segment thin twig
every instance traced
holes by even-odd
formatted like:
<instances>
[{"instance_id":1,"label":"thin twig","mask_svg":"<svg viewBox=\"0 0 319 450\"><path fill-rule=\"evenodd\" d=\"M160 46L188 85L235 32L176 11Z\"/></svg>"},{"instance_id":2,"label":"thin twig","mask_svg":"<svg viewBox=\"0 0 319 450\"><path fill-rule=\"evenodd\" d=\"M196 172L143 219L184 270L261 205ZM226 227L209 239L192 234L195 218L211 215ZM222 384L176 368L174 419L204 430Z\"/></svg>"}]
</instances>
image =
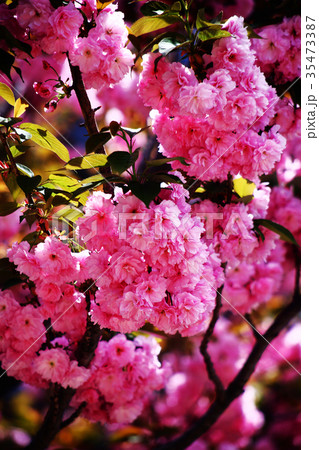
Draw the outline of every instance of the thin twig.
<instances>
[{"instance_id":1,"label":"thin twig","mask_svg":"<svg viewBox=\"0 0 319 450\"><path fill-rule=\"evenodd\" d=\"M89 136L99 133L99 130L96 121L95 114L95 110L93 109L85 88L81 72L78 66L73 66L68 58L73 82L72 88L74 89L77 98L84 118L85 126ZM104 166L99 169L101 174L105 179L107 183L104 183L104 193L112 193L114 190L114 186L106 178L111 175L110 167ZM102 145L96 149L96 153L105 154L104 146Z\"/></svg>"},{"instance_id":2,"label":"thin twig","mask_svg":"<svg viewBox=\"0 0 319 450\"><path fill-rule=\"evenodd\" d=\"M214 384L216 389L216 397L219 398L223 396L225 390L222 382L215 370L213 363L209 354L207 350L210 338L213 334L216 323L219 317L219 313L222 306L221 297L221 292L223 287L221 287L219 291L217 291L216 303L211 321L207 330L204 336L200 346L200 351L203 356L205 362L208 375L210 379Z\"/></svg>"}]
</instances>

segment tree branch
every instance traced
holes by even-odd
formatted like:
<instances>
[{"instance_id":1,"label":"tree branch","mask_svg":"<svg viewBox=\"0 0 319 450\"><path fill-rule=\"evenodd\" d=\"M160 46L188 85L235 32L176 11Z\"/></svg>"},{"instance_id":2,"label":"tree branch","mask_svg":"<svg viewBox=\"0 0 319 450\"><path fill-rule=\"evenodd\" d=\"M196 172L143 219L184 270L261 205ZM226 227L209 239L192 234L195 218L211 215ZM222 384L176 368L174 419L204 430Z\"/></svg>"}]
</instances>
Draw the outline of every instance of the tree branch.
<instances>
[{"instance_id":1,"label":"tree branch","mask_svg":"<svg viewBox=\"0 0 319 450\"><path fill-rule=\"evenodd\" d=\"M73 66L68 58L70 68L73 82L73 88L77 97L84 119L86 129L89 135L90 136L99 133L95 117L95 111L93 110L84 85L81 72L78 66ZM106 180L111 173L110 168L106 166L100 168L100 172ZM108 193L112 193L114 189L113 185L109 182L104 184L104 192ZM96 149L96 153L106 154L105 153L103 145Z\"/></svg>"},{"instance_id":2,"label":"tree branch","mask_svg":"<svg viewBox=\"0 0 319 450\"><path fill-rule=\"evenodd\" d=\"M247 382L254 371L258 362L271 341L276 338L279 334L300 311L301 303L299 288L300 272L300 265L297 261L296 270L296 283L294 292L292 302L281 311L267 331L263 334L264 339L259 339L255 344L251 352L242 368L226 389L222 398L217 397L206 413L202 416L187 430L180 436L170 442L155 448L158 450L180 450L185 449L210 429L232 402L244 392L244 387Z\"/></svg>"},{"instance_id":3,"label":"tree branch","mask_svg":"<svg viewBox=\"0 0 319 450\"><path fill-rule=\"evenodd\" d=\"M95 117L95 113L92 107L85 88L82 77L81 72L78 66L73 66L69 59L69 64L71 72L73 83L73 88L77 97L84 119L86 128L90 136L99 132L96 121ZM101 147L97 153L104 153L103 147Z\"/></svg>"},{"instance_id":4,"label":"tree branch","mask_svg":"<svg viewBox=\"0 0 319 450\"><path fill-rule=\"evenodd\" d=\"M76 390L69 387L65 389L61 386L57 384L53 384L53 392L50 401L49 407L44 420L40 428L30 443L26 448L26 450L45 450L56 435L62 428L72 423L81 412L85 405L81 404L78 410L77 410L67 419L63 420L63 416L71 401L76 391ZM88 367L95 354L95 350L98 344L101 335L101 331L99 327L91 322L90 317L87 315L87 325L85 334L79 343L76 353L76 357L79 365L81 366Z\"/></svg>"},{"instance_id":5,"label":"tree branch","mask_svg":"<svg viewBox=\"0 0 319 450\"><path fill-rule=\"evenodd\" d=\"M78 409L73 413L66 419L61 423L60 430L68 426L72 423L73 423L76 418L78 418L82 411L85 407L87 403L86 402L82 402Z\"/></svg>"},{"instance_id":6,"label":"tree branch","mask_svg":"<svg viewBox=\"0 0 319 450\"><path fill-rule=\"evenodd\" d=\"M216 389L216 394L217 398L223 397L224 393L224 387L222 382L216 372L213 363L207 350L210 337L212 336L217 321L219 317L219 313L222 306L221 299L221 293L223 288L222 286L218 292L217 290L216 304L211 321L207 330L204 336L200 346L200 351L203 356L205 362L208 375L210 379L214 384Z\"/></svg>"}]
</instances>

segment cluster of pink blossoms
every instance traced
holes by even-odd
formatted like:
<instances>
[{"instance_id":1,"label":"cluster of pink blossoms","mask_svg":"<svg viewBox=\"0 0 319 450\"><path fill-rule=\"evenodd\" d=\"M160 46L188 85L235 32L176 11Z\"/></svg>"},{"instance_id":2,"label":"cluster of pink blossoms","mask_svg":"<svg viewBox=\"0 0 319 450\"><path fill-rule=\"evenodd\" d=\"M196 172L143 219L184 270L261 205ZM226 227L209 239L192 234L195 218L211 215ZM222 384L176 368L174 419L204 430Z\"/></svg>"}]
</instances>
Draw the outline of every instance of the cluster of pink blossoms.
<instances>
[{"instance_id":1,"label":"cluster of pink blossoms","mask_svg":"<svg viewBox=\"0 0 319 450\"><path fill-rule=\"evenodd\" d=\"M193 205L193 212L203 218L205 225L205 238L211 245L222 262L227 263L223 293L225 307L230 310L234 308L242 314L248 312L271 299L273 295L281 291L288 293L292 291L294 283L294 259L290 247L280 240L276 234L265 228L261 228L265 238L264 243L256 236L253 219L267 219L279 224L290 230L299 244L301 228L300 217L300 199L294 197L292 190L284 187L275 187L271 190L264 183L260 183L254 191L254 198L248 205L240 204L229 204L222 207L208 200Z\"/></svg>"},{"instance_id":2,"label":"cluster of pink blossoms","mask_svg":"<svg viewBox=\"0 0 319 450\"><path fill-rule=\"evenodd\" d=\"M301 75L301 16L295 16L290 18L285 18L281 24L277 25L271 25L255 30L264 39L255 39L253 43L253 47L256 52L258 64L267 77L274 74L276 84L282 84L293 80Z\"/></svg>"},{"instance_id":3,"label":"cluster of pink blossoms","mask_svg":"<svg viewBox=\"0 0 319 450\"><path fill-rule=\"evenodd\" d=\"M73 355L81 334L77 340L67 329L55 337L59 322L52 320L53 328L46 330L50 318L55 315L49 313L49 307L45 298L39 298L39 305L25 303L30 298L25 292L13 293L8 290L0 294L0 356L3 368L12 376L29 384L42 388L48 388L50 383L57 383L65 388L70 387L78 390L72 401L72 406L77 407L85 400L88 404L81 414L90 419L108 423L127 423L132 421L141 413L145 400L155 390L163 388L169 369L167 364L162 367L157 357L161 348L153 337L137 337L133 340L128 340L125 335L118 334L107 342L100 341L94 358L88 368L79 366ZM77 327L73 320L76 316L74 310L70 317L68 308L73 305L69 302L60 313L67 316L69 322L73 322L72 326Z\"/></svg>"},{"instance_id":4,"label":"cluster of pink blossoms","mask_svg":"<svg viewBox=\"0 0 319 450\"><path fill-rule=\"evenodd\" d=\"M72 400L71 406L77 408L84 402L88 403L81 414L86 418L103 423L129 423L133 421L141 414L146 398L156 390L162 389L170 372L169 365L164 363L162 368L157 357L161 348L154 338L139 336L132 340L128 340L124 335L118 334L109 341L100 341L90 368L90 376L85 383L80 386Z\"/></svg>"},{"instance_id":5,"label":"cluster of pink blossoms","mask_svg":"<svg viewBox=\"0 0 319 450\"><path fill-rule=\"evenodd\" d=\"M84 217L78 220L78 235L86 245L90 253L83 263L88 277L96 281L97 290L92 308L92 319L101 326L122 332L130 332L140 328L147 321L167 333L173 334L178 331L183 335L191 335L204 331L215 304L216 290L223 282L223 273L220 260L212 247L206 244L201 238L204 228L200 218L191 215L191 207L186 201L187 192L180 185L175 185L168 189L163 189L159 195L161 203L152 202L149 209L138 199L130 194L115 197L116 205L107 195L100 192L93 193L87 202Z\"/></svg>"},{"instance_id":6,"label":"cluster of pink blossoms","mask_svg":"<svg viewBox=\"0 0 319 450\"><path fill-rule=\"evenodd\" d=\"M228 267L235 268L243 263L255 264L262 261L266 261L271 252L275 248L275 244L278 239L278 235L266 229L264 234L266 239L262 243L254 231L254 219L266 217L269 203L270 188L262 183L254 191L255 198L247 205L240 203L234 203L226 204L224 207L209 200L205 200L199 203L195 203L192 208L194 213L201 217L206 225L205 230L205 237L211 244L223 263L227 263Z\"/></svg>"},{"instance_id":7,"label":"cluster of pink blossoms","mask_svg":"<svg viewBox=\"0 0 319 450\"><path fill-rule=\"evenodd\" d=\"M256 180L259 175L270 173L279 160L286 141L278 132L279 126L275 125L268 131L264 130L274 115L274 106L278 98L274 89L268 85L263 74L257 66L255 60L255 53L252 49L242 18L235 16L227 21L223 27L233 36L220 39L214 44L211 55L203 56L207 68L204 81L198 81L193 70L186 67L180 63L170 63L162 57L155 68L156 54L146 55L143 59L143 70L140 78L139 93L145 104L155 109L153 127L160 143L160 148L164 155L170 157L182 156L191 164L185 169L178 160L172 163L173 168L183 168L189 175L204 180L226 180L228 173L235 175L240 174L245 178Z\"/></svg>"},{"instance_id":8,"label":"cluster of pink blossoms","mask_svg":"<svg viewBox=\"0 0 319 450\"><path fill-rule=\"evenodd\" d=\"M87 1L82 4L71 1L65 6L54 9L49 0L30 0L19 2L17 8L10 11L13 16L10 25L14 33L32 45L33 56L40 56L43 52L47 55L54 55L59 62L67 52L72 65L79 66L86 87L99 89L104 86L109 86L120 81L133 65L133 55L125 46L128 35L123 13L117 11L117 5L111 4L102 10L98 11L94 1ZM41 86L36 86L37 90L46 95ZM8 11L4 11L8 16Z\"/></svg>"}]
</instances>

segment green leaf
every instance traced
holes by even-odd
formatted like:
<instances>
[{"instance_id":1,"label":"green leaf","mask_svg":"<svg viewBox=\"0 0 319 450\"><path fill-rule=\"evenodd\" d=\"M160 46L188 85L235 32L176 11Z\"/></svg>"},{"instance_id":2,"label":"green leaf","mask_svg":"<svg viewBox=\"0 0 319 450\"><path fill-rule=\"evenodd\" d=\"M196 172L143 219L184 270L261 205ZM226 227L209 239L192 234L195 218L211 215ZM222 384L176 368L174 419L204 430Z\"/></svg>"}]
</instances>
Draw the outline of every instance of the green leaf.
<instances>
[{"instance_id":1,"label":"green leaf","mask_svg":"<svg viewBox=\"0 0 319 450\"><path fill-rule=\"evenodd\" d=\"M259 236L261 239L263 243L265 241L265 237L264 235L257 225L255 223L254 230L258 237Z\"/></svg>"},{"instance_id":2,"label":"green leaf","mask_svg":"<svg viewBox=\"0 0 319 450\"><path fill-rule=\"evenodd\" d=\"M10 105L14 106L15 104L15 98L13 93L11 89L5 84L1 82L0 83L0 96L7 101Z\"/></svg>"},{"instance_id":3,"label":"green leaf","mask_svg":"<svg viewBox=\"0 0 319 450\"><path fill-rule=\"evenodd\" d=\"M211 20L211 23L218 24L220 24L222 20L223 16L223 11L220 11L220 12L215 18Z\"/></svg>"},{"instance_id":4,"label":"green leaf","mask_svg":"<svg viewBox=\"0 0 319 450\"><path fill-rule=\"evenodd\" d=\"M14 212L19 208L18 204L15 202L4 202L0 204L0 216L6 216L13 213Z\"/></svg>"},{"instance_id":5,"label":"green leaf","mask_svg":"<svg viewBox=\"0 0 319 450\"><path fill-rule=\"evenodd\" d=\"M101 174L98 174L91 176L82 180L81 181L82 184L84 184L96 181L100 181L104 182L105 181L105 177Z\"/></svg>"},{"instance_id":6,"label":"green leaf","mask_svg":"<svg viewBox=\"0 0 319 450\"><path fill-rule=\"evenodd\" d=\"M110 133L108 132L101 132L92 135L88 138L85 145L86 147L86 154L93 153L99 148L108 142L112 137Z\"/></svg>"},{"instance_id":7,"label":"green leaf","mask_svg":"<svg viewBox=\"0 0 319 450\"><path fill-rule=\"evenodd\" d=\"M131 167L133 163L133 159L131 154L127 152L117 151L116 151L108 155L108 162L110 165L113 173L119 174L119 175L124 172L130 167Z\"/></svg>"},{"instance_id":8,"label":"green leaf","mask_svg":"<svg viewBox=\"0 0 319 450\"><path fill-rule=\"evenodd\" d=\"M70 202L70 197L69 195L61 194L57 194L53 196L52 205L55 206L68 205Z\"/></svg>"},{"instance_id":9,"label":"green leaf","mask_svg":"<svg viewBox=\"0 0 319 450\"><path fill-rule=\"evenodd\" d=\"M181 21L181 18L176 14L167 14L165 13L159 16L146 16L139 19L132 25L129 32L135 36L139 36L164 28Z\"/></svg>"},{"instance_id":10,"label":"green leaf","mask_svg":"<svg viewBox=\"0 0 319 450\"><path fill-rule=\"evenodd\" d=\"M187 166L190 164L186 163L186 162L184 157L173 157L171 158L165 158L148 161L146 163L147 166L155 167L163 165L172 161L176 161L176 160L182 163L183 165Z\"/></svg>"},{"instance_id":11,"label":"green leaf","mask_svg":"<svg viewBox=\"0 0 319 450\"><path fill-rule=\"evenodd\" d=\"M82 157L77 157L70 160L64 167L71 170L88 169L105 166L108 160L108 157L104 154L100 154L92 153Z\"/></svg>"},{"instance_id":12,"label":"green leaf","mask_svg":"<svg viewBox=\"0 0 319 450\"><path fill-rule=\"evenodd\" d=\"M34 177L34 174L32 170L28 167L20 163L16 163L16 165L20 172L21 172L29 177Z\"/></svg>"},{"instance_id":13,"label":"green leaf","mask_svg":"<svg viewBox=\"0 0 319 450\"><path fill-rule=\"evenodd\" d=\"M165 37L170 38L174 38L180 42L184 42L186 37L181 34L174 31L167 31L162 33L161 33L155 37L141 50L139 50L139 52L137 56L137 58L141 56L145 53L150 49L151 49L157 44ZM136 37L135 40L139 40ZM131 43L136 46L133 42ZM136 48L140 49L137 47L136 47ZM130 39L130 34L129 37Z\"/></svg>"},{"instance_id":14,"label":"green leaf","mask_svg":"<svg viewBox=\"0 0 319 450\"><path fill-rule=\"evenodd\" d=\"M32 135L31 140L40 146L53 152L61 159L67 162L70 158L69 153L66 147L51 133L43 127L36 124L28 123L24 123L20 125L20 128L26 131Z\"/></svg>"},{"instance_id":15,"label":"green leaf","mask_svg":"<svg viewBox=\"0 0 319 450\"><path fill-rule=\"evenodd\" d=\"M274 222L267 219L256 219L255 218L254 223L257 227L262 226L274 232L279 235L282 240L289 243L299 246L292 233L286 228L279 224Z\"/></svg>"},{"instance_id":16,"label":"green leaf","mask_svg":"<svg viewBox=\"0 0 319 450\"><path fill-rule=\"evenodd\" d=\"M17 178L13 173L9 173L6 178L5 181L6 184L14 200L18 200L17 199L21 194L22 196L22 192L17 182Z\"/></svg>"},{"instance_id":17,"label":"green leaf","mask_svg":"<svg viewBox=\"0 0 319 450\"><path fill-rule=\"evenodd\" d=\"M121 129L125 131L129 136L131 138L132 138L143 131L151 127L149 126L147 126L142 128L132 129L134 128L129 128L121 126Z\"/></svg>"},{"instance_id":18,"label":"green leaf","mask_svg":"<svg viewBox=\"0 0 319 450\"><path fill-rule=\"evenodd\" d=\"M175 1L171 7L170 8L171 11L179 11L177 12L181 11L182 7L181 6L181 2L179 1Z\"/></svg>"},{"instance_id":19,"label":"green leaf","mask_svg":"<svg viewBox=\"0 0 319 450\"><path fill-rule=\"evenodd\" d=\"M217 23L211 23L205 20L205 16L204 9L199 9L196 20L196 27L198 32L198 36L201 41L204 41L212 39L217 39L232 36L228 31L222 29L222 25Z\"/></svg>"},{"instance_id":20,"label":"green leaf","mask_svg":"<svg viewBox=\"0 0 319 450\"><path fill-rule=\"evenodd\" d=\"M161 40L158 45L158 49L160 53L164 56L165 56L174 50L180 43L179 41L173 38L169 37Z\"/></svg>"},{"instance_id":21,"label":"green leaf","mask_svg":"<svg viewBox=\"0 0 319 450\"><path fill-rule=\"evenodd\" d=\"M43 242L43 238L42 240L40 237L41 232L37 231L33 231L26 235L22 240L23 241L27 241L30 245L32 247L37 244Z\"/></svg>"},{"instance_id":22,"label":"green leaf","mask_svg":"<svg viewBox=\"0 0 319 450\"><path fill-rule=\"evenodd\" d=\"M17 182L20 187L25 193L25 194L29 194L33 192L34 189L38 186L41 181L41 176L39 175L33 176L35 177L31 177L24 175L18 175L17 178Z\"/></svg>"},{"instance_id":23,"label":"green leaf","mask_svg":"<svg viewBox=\"0 0 319 450\"><path fill-rule=\"evenodd\" d=\"M220 25L213 25L205 29L201 29L204 31L200 31L198 34L199 39L204 42L205 41L213 39L218 39L231 36L231 35L228 31L224 30L222 30Z\"/></svg>"},{"instance_id":24,"label":"green leaf","mask_svg":"<svg viewBox=\"0 0 319 450\"><path fill-rule=\"evenodd\" d=\"M259 39L264 39L259 35L258 35L250 25L245 25L245 27L247 30L247 34L250 39L254 38Z\"/></svg>"},{"instance_id":25,"label":"green leaf","mask_svg":"<svg viewBox=\"0 0 319 450\"><path fill-rule=\"evenodd\" d=\"M87 191L96 187L102 183L101 179L100 181L96 181L85 184L74 191L72 193L71 199L74 199L79 196L83 193Z\"/></svg>"},{"instance_id":26,"label":"green leaf","mask_svg":"<svg viewBox=\"0 0 319 450\"><path fill-rule=\"evenodd\" d=\"M149 207L149 205L157 196L160 192L161 191L160 182L148 181L142 184L136 181L132 181L129 183L129 187L132 193L138 198L143 201L146 206Z\"/></svg>"},{"instance_id":27,"label":"green leaf","mask_svg":"<svg viewBox=\"0 0 319 450\"><path fill-rule=\"evenodd\" d=\"M13 158L15 158L23 154L25 152L20 151L19 146L11 146L10 149L11 155L12 153Z\"/></svg>"},{"instance_id":28,"label":"green leaf","mask_svg":"<svg viewBox=\"0 0 319 450\"><path fill-rule=\"evenodd\" d=\"M19 140L21 144L22 143L26 141L31 139L32 137L31 133L28 132L19 128L14 128L15 133L19 136Z\"/></svg>"},{"instance_id":29,"label":"green leaf","mask_svg":"<svg viewBox=\"0 0 319 450\"><path fill-rule=\"evenodd\" d=\"M169 9L169 5L160 1L149 1L142 5L140 9L141 13L145 16L152 16L156 15L161 14L167 10Z\"/></svg>"}]
</instances>

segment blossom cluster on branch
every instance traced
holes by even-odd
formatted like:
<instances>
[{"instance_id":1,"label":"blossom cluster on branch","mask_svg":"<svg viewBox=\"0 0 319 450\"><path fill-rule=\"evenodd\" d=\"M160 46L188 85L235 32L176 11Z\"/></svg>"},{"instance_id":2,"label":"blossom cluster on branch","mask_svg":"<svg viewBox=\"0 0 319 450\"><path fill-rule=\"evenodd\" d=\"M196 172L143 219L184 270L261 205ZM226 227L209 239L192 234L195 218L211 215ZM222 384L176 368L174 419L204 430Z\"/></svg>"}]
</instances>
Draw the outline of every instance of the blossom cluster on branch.
<instances>
[{"instance_id":1,"label":"blossom cluster on branch","mask_svg":"<svg viewBox=\"0 0 319 450\"><path fill-rule=\"evenodd\" d=\"M7 257L0 261L0 272L8 271L0 290L0 362L4 373L51 395L46 417L28 448L46 449L61 429L79 415L113 430L139 419L143 433L149 428L139 450L161 445L195 450L218 449L276 449L276 428L268 419L262 401L256 407L256 396L262 397L262 386L271 385L274 376L287 383L296 383L299 366L298 324L294 323L286 337L277 336L299 312L300 263L300 108L294 87L300 76L300 17L295 15L253 30L240 15L229 15L236 6L228 5L228 17L207 18L203 9L196 10L191 1L142 2L142 17L130 25L114 1L19 0L0 5L0 31L5 23L7 32L1 35L1 54L6 55L0 68L7 83L0 83L0 95L6 102L5 117L0 117L0 172L9 200L0 213L16 222L9 231L6 217L0 225ZM33 114L23 98L16 99L9 85L16 82L12 69L32 86L36 104L58 125L83 115L87 135L80 137L85 153L73 146L71 159L68 149L44 126L24 121ZM34 145L52 152L60 168L31 168L26 165ZM17 64L28 64L40 71L22 73ZM250 15L254 2L246 0L240 7ZM28 236L18 223L19 217L32 228ZM276 346L258 362L273 338ZM72 227L62 231L55 226L63 221ZM292 374L284 368L282 357L296 372ZM251 374L255 382L242 391ZM298 429L289 433L298 444ZM288 410L284 399L277 412ZM67 408L75 412L63 421ZM166 442L182 433L179 441ZM265 437L267 426L273 434Z\"/></svg>"}]
</instances>

